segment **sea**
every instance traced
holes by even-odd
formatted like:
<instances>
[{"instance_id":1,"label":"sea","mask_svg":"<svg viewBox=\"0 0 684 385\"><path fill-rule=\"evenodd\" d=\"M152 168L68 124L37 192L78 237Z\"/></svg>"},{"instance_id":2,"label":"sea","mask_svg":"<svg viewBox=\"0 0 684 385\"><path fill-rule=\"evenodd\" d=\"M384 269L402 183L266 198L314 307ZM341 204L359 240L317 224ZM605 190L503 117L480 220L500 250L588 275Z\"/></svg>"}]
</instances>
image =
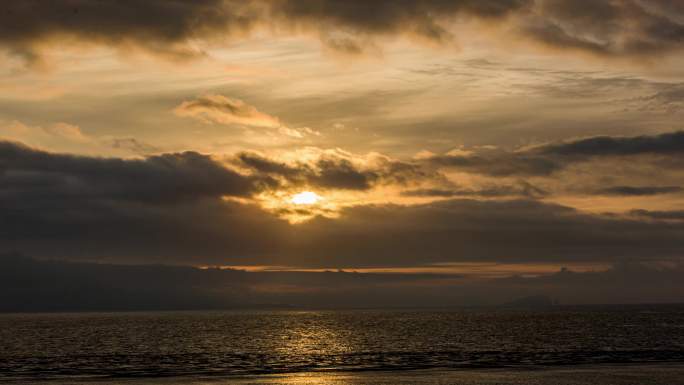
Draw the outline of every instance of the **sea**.
<instances>
[{"instance_id":1,"label":"sea","mask_svg":"<svg viewBox=\"0 0 684 385\"><path fill-rule=\"evenodd\" d=\"M511 308L317 310L258 310L169 312L0 314L0 381L22 383L50 380L63 383L103 380L118 383L128 380L178 382L188 379L244 381L248 377L258 384L261 376L301 378L326 374L338 379L350 374L377 373L412 376L411 372L428 373L510 371L560 370L601 366L637 366L680 365L684 363L684 305L632 305L628 306L555 306L541 309Z\"/></svg>"}]
</instances>

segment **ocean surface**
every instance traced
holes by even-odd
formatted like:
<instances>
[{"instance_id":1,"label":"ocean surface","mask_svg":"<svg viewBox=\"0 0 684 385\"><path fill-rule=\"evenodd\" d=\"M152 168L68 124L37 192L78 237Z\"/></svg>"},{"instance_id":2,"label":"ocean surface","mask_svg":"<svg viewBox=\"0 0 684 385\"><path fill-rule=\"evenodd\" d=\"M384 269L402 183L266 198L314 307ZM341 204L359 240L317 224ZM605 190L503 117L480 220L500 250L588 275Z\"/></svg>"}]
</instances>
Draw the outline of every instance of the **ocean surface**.
<instances>
[{"instance_id":1,"label":"ocean surface","mask_svg":"<svg viewBox=\"0 0 684 385\"><path fill-rule=\"evenodd\" d=\"M85 379L139 379L200 377L207 378L239 378L243 376L290 374L345 373L365 371L452 370L563 368L585 365L656 365L684 363L684 306L661 305L657 306L629 306L555 307L541 310L519 309L298 311L267 311L17 314L0 315L0 381L19 381Z\"/></svg>"}]
</instances>

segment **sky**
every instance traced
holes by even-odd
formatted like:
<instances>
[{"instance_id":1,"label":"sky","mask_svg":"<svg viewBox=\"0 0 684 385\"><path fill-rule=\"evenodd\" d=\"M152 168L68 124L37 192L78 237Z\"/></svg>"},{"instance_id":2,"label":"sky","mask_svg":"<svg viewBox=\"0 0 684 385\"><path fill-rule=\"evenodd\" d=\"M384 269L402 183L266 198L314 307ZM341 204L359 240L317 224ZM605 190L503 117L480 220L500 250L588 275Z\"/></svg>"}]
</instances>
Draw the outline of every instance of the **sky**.
<instances>
[{"instance_id":1,"label":"sky","mask_svg":"<svg viewBox=\"0 0 684 385\"><path fill-rule=\"evenodd\" d=\"M568 0L201 0L195 1L29 0L6 2L0 10L0 253L107 266L180 265L195 271L252 274L240 293L257 293L256 302L325 303L334 292L336 303L351 304L370 290L381 290L373 304L389 303L416 292L415 302L453 303L502 302L519 295L550 294L572 303L684 301L684 284L671 283L681 275L684 246L684 68L684 4L675 0L610 0L591 2ZM335 271L357 274L373 284L325 278ZM596 289L578 295L580 287Z\"/></svg>"}]
</instances>

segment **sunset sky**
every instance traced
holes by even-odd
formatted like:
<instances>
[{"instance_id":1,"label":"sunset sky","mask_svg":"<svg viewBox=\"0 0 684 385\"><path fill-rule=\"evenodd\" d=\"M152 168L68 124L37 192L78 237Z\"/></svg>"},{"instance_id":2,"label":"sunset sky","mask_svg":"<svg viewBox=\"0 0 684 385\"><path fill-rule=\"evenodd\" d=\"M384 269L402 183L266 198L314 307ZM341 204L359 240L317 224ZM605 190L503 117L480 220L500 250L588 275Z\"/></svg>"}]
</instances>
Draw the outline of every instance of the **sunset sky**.
<instances>
[{"instance_id":1,"label":"sunset sky","mask_svg":"<svg viewBox=\"0 0 684 385\"><path fill-rule=\"evenodd\" d=\"M684 52L684 2L669 0L386 0L231 0L165 1L26 0L2 4L0 16L0 252L19 252L37 258L120 264L161 264L244 269L250 271L315 271L345 269L361 273L448 274L483 277L538 276L567 267L576 272L603 272L628 264L657 270L680 269L684 250Z\"/></svg>"}]
</instances>

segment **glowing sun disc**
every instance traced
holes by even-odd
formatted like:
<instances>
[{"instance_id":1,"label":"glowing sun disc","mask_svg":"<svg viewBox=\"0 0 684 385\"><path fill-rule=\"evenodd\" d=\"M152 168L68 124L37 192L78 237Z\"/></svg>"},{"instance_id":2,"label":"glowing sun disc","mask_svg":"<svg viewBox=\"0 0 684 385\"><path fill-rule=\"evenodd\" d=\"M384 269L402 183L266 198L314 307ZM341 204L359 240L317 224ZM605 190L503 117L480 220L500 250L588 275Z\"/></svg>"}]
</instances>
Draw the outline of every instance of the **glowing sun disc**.
<instances>
[{"instance_id":1,"label":"glowing sun disc","mask_svg":"<svg viewBox=\"0 0 684 385\"><path fill-rule=\"evenodd\" d=\"M319 195L313 192L309 191L305 191L300 193L293 195L291 199L291 202L298 205L310 205L315 204L322 199Z\"/></svg>"}]
</instances>

